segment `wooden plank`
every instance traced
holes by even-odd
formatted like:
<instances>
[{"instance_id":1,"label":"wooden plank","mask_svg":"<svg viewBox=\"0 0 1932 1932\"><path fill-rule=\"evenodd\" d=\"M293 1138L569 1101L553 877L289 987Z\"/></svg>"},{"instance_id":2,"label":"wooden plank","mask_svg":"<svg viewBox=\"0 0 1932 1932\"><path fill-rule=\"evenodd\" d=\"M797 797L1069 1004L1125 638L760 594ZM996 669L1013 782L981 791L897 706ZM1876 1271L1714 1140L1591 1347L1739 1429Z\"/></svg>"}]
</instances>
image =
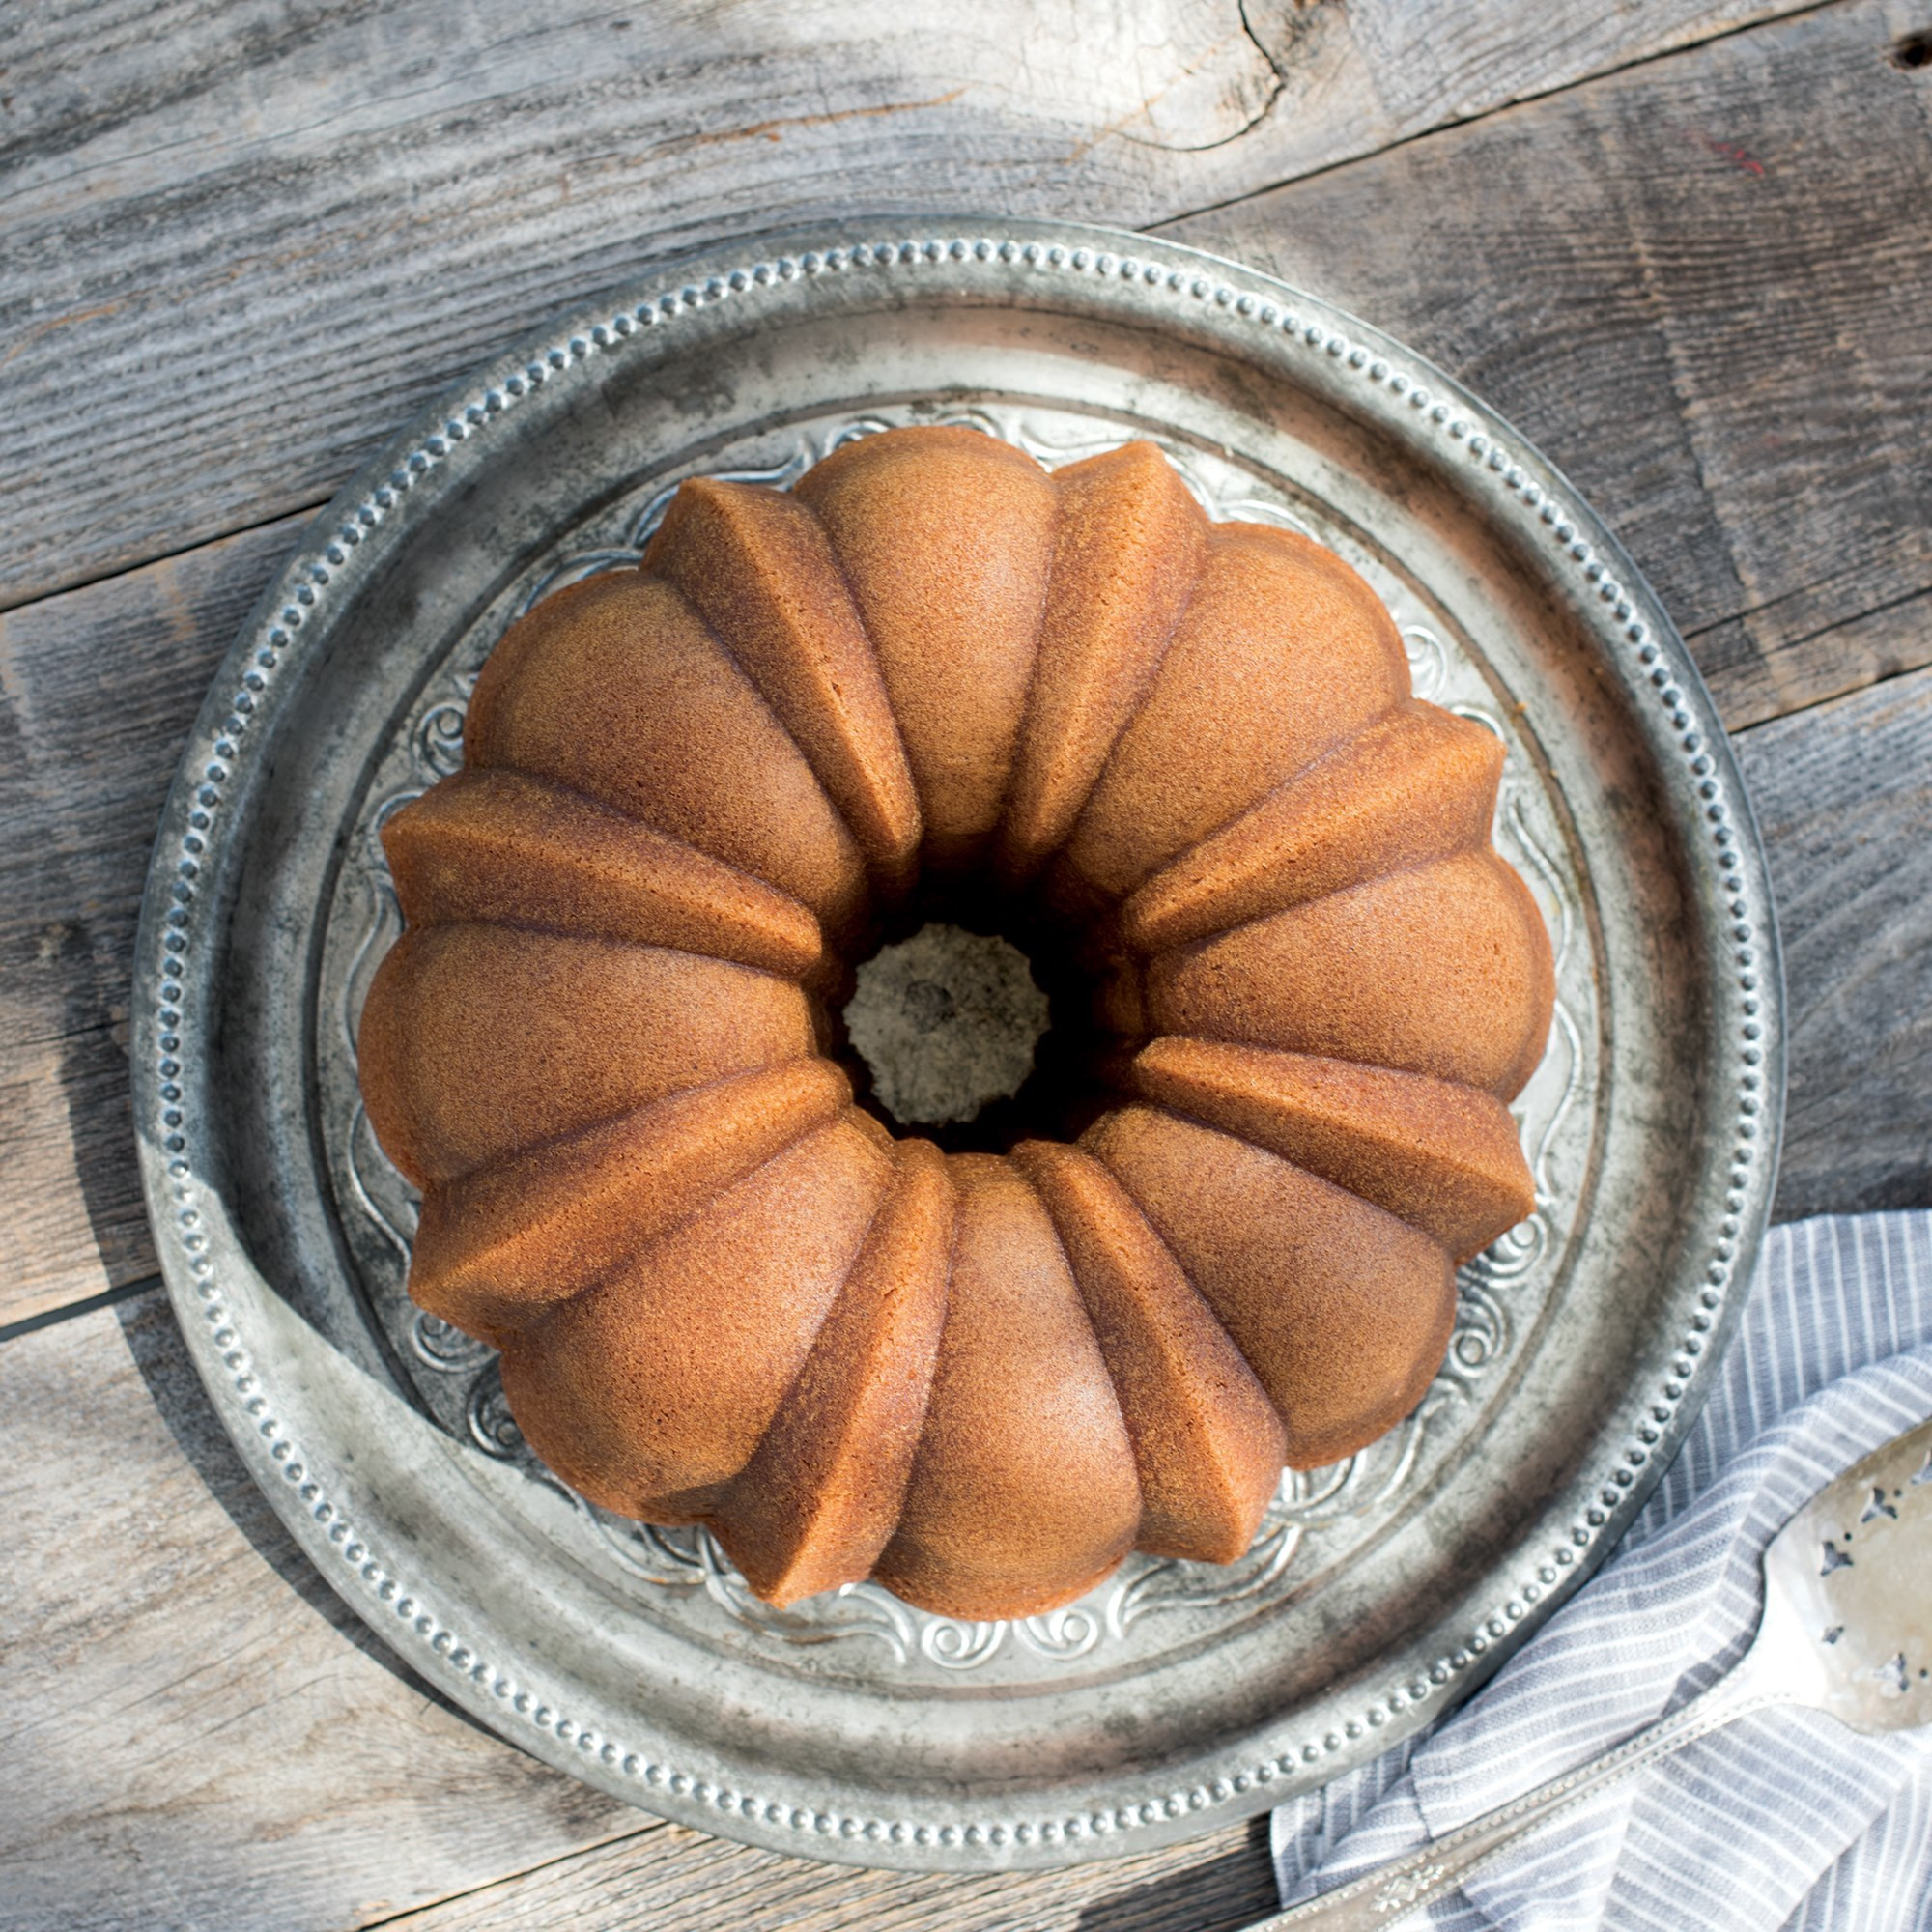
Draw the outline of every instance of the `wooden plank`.
<instances>
[{"instance_id":1,"label":"wooden plank","mask_svg":"<svg viewBox=\"0 0 1932 1932\"><path fill-rule=\"evenodd\" d=\"M1778 1217L1932 1204L1932 670L1922 670L1742 734L1737 745L1767 841L1784 946L1792 1063L1785 1147L1776 1208Z\"/></svg>"},{"instance_id":2,"label":"wooden plank","mask_svg":"<svg viewBox=\"0 0 1932 1932\"><path fill-rule=\"evenodd\" d=\"M156 1273L142 1205L128 1101L127 1021L135 926L156 819L184 740L224 648L304 520L295 518L0 617L0 1144L8 1151L0 1201L9 1232L9 1264L0 1272L0 1326Z\"/></svg>"},{"instance_id":3,"label":"wooden plank","mask_svg":"<svg viewBox=\"0 0 1932 1932\"><path fill-rule=\"evenodd\" d=\"M1234 1932L1279 1908L1264 1823L1259 1821L1156 1853L1062 1872L990 1877L903 1874L810 1864L670 1827L592 1850L392 1921L384 1932L491 1932L569 1924L575 1932Z\"/></svg>"},{"instance_id":4,"label":"wooden plank","mask_svg":"<svg viewBox=\"0 0 1932 1932\"><path fill-rule=\"evenodd\" d=\"M1858 0L1623 71L1173 227L1178 238L1264 266L1370 318L1431 355L1502 410L1565 469L1611 523L1685 630L1732 727L1799 708L1932 659L1932 441L1921 429L1932 361L1932 82L1889 61L1890 43L1920 16L1886 0Z\"/></svg>"},{"instance_id":5,"label":"wooden plank","mask_svg":"<svg viewBox=\"0 0 1932 1932\"><path fill-rule=\"evenodd\" d=\"M0 1411L8 1418L0 1504L11 1541L0 1625L9 1698L0 1726L0 1926L11 1932L151 1932L163 1927L213 1932L359 1926L640 1827L640 1817L486 1735L402 1670L336 1600L285 1533L217 1425L159 1291L0 1344Z\"/></svg>"},{"instance_id":6,"label":"wooden plank","mask_svg":"<svg viewBox=\"0 0 1932 1932\"><path fill-rule=\"evenodd\" d=\"M1791 10L1797 0L1580 0L1557 25L1531 0L1422 11L1402 0L1140 0L1070 9L994 0L967 13L942 0L688 0L629 13L598 0L557 0L537 19L519 1L318 0L293 13L273 0L97 0L85 7L14 8L0 23L9 116L0 160L9 234L0 277L0 493L11 510L0 607L275 516L326 493L447 380L547 314L696 241L866 212L1071 214L1133 227L1242 194L1587 74Z\"/></svg>"},{"instance_id":7,"label":"wooden plank","mask_svg":"<svg viewBox=\"0 0 1932 1932\"><path fill-rule=\"evenodd\" d=\"M1159 1902L1185 1898L1189 1925L1241 1925L1273 1902L1264 1830L1246 1826L1095 1871L976 1880L853 1871L750 1850L663 1825L540 1765L456 1714L387 1654L335 1599L287 1535L221 1433L158 1291L0 1344L0 1411L9 1417L9 1454L0 1463L0 1515L10 1524L9 1587L0 1594L0 1656L7 1658L8 1716L0 1721L0 1926L7 1932L149 1932L174 1926L204 1932L305 1932L385 1923L413 1907L446 1899L418 1925L554 1922L589 1925L997 1927L1156 1924Z\"/></svg>"}]
</instances>

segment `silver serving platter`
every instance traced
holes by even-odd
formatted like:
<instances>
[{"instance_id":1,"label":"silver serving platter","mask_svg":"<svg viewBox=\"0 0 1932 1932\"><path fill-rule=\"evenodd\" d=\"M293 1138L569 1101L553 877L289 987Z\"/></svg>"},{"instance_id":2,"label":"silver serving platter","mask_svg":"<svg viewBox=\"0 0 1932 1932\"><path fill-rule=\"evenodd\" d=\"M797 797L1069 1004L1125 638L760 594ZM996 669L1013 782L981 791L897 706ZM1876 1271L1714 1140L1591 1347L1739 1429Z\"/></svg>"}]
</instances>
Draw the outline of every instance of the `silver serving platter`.
<instances>
[{"instance_id":1,"label":"silver serving platter","mask_svg":"<svg viewBox=\"0 0 1932 1932\"><path fill-rule=\"evenodd\" d=\"M238 638L203 711L165 812L149 882L134 992L134 1094L148 1202L167 1280L198 1368L244 1458L324 1576L409 1665L506 1738L598 1787L690 1825L797 1854L917 1869L1035 1867L1141 1850L1243 1817L1373 1756L1470 1690L1588 1572L1631 1520L1693 1414L1735 1315L1769 1205L1783 1086L1777 952L1761 849L1719 721L1670 622L1605 527L1521 436L1423 359L1358 321L1251 270L1145 238L1038 223L909 230L865 223L709 252L595 305L454 388L323 512ZM366 980L400 923L376 834L385 814L454 766L474 670L513 616L549 586L634 559L676 480L697 471L785 481L852 435L931 419L972 422L1055 464L1139 435L1167 448L1211 511L1303 528L1361 568L1398 613L1421 693L1495 729L1509 753L1495 837L1542 903L1560 962L1551 1046L1517 1107L1537 1181L1537 1213L1463 1272L1461 1317L1443 1370L1413 1417L1350 1463L1287 1479L1251 1552L1227 1569L1138 1557L1079 1604L1026 1622L973 1625L923 1613L867 1584L779 1612L753 1599L707 1534L639 1528L582 1503L530 1459L505 1410L490 1351L414 1312L402 1292L415 1200L375 1146L357 1098L354 1037Z\"/></svg>"}]
</instances>

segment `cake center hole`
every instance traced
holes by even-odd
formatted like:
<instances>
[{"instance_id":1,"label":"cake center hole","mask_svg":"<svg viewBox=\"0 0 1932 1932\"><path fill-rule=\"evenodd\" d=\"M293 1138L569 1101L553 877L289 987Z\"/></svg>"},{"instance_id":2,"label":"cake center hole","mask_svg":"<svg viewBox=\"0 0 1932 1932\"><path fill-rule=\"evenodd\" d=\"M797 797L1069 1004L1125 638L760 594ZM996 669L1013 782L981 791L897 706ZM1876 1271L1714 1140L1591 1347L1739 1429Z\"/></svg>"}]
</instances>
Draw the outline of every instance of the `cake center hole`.
<instances>
[{"instance_id":1,"label":"cake center hole","mask_svg":"<svg viewBox=\"0 0 1932 1932\"><path fill-rule=\"evenodd\" d=\"M972 1122L992 1104L1015 1095L1034 1071L1037 1049L1049 1025L1049 999L1034 979L1027 955L1004 938L934 922L900 943L888 946L857 969L855 990L843 1009L849 1038L870 1074L875 1100L894 1121L911 1129Z\"/></svg>"}]
</instances>

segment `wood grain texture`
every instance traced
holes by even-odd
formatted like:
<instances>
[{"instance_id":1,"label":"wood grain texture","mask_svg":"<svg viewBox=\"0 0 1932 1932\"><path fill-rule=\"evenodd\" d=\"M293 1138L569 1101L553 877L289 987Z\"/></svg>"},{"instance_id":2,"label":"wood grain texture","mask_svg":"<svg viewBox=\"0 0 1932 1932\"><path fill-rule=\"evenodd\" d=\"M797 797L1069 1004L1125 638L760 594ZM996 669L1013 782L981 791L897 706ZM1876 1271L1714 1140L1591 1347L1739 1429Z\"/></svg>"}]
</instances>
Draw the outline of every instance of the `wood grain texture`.
<instances>
[{"instance_id":1,"label":"wood grain texture","mask_svg":"<svg viewBox=\"0 0 1932 1932\"><path fill-rule=\"evenodd\" d=\"M1932 670L1922 670L1741 735L1737 746L1768 846L1784 950L1792 1075L1776 1211L1778 1218L1932 1204Z\"/></svg>"},{"instance_id":2,"label":"wood grain texture","mask_svg":"<svg viewBox=\"0 0 1932 1932\"><path fill-rule=\"evenodd\" d=\"M967 209L1145 225L1375 150L1438 124L1792 9L1790 0L1580 0L1556 29L1534 0L1496 0L1425 13L1401 0L991 0L965 12L941 0L691 0L631 10L601 0L558 0L536 16L515 0L162 0L14 7L0 20L0 198L9 230L0 281L0 491L11 510L0 607L278 515L326 494L382 439L457 374L549 314L695 242L798 221Z\"/></svg>"},{"instance_id":3,"label":"wood grain texture","mask_svg":"<svg viewBox=\"0 0 1932 1932\"><path fill-rule=\"evenodd\" d=\"M395 1920L386 1932L526 1932L567 1924L576 1932L876 1932L914 1927L920 1932L1234 1932L1279 1907L1263 1820L1186 1844L1100 1865L1044 1874L970 1877L865 1871L816 1864L734 1845L670 1825L584 1853Z\"/></svg>"},{"instance_id":4,"label":"wood grain texture","mask_svg":"<svg viewBox=\"0 0 1932 1932\"><path fill-rule=\"evenodd\" d=\"M265 1932L359 1926L639 1827L638 1814L517 1752L445 1706L389 1657L323 1584L235 1455L209 1406L164 1296L158 1292L0 1344L0 1403L9 1452L0 1461L0 1515L9 1526L8 1584L0 1593L0 1643L9 1696L0 1727L0 1925L8 1932Z\"/></svg>"},{"instance_id":5,"label":"wood grain texture","mask_svg":"<svg viewBox=\"0 0 1932 1932\"><path fill-rule=\"evenodd\" d=\"M0 1144L8 1151L0 1191L13 1252L0 1275L0 1326L156 1272L139 1190L128 1096L127 1025L135 926L156 822L184 740L230 639L302 526L298 518L245 533L85 589L0 615Z\"/></svg>"},{"instance_id":6,"label":"wood grain texture","mask_svg":"<svg viewBox=\"0 0 1932 1932\"><path fill-rule=\"evenodd\" d=\"M1932 661L1932 443L1921 423L1932 369L1932 73L1893 66L1890 43L1920 14L1888 0L1857 0L1651 62L1170 228L1175 238L1258 264L1341 302L1430 355L1519 424L1604 513L1674 613L1734 729Z\"/></svg>"}]
</instances>

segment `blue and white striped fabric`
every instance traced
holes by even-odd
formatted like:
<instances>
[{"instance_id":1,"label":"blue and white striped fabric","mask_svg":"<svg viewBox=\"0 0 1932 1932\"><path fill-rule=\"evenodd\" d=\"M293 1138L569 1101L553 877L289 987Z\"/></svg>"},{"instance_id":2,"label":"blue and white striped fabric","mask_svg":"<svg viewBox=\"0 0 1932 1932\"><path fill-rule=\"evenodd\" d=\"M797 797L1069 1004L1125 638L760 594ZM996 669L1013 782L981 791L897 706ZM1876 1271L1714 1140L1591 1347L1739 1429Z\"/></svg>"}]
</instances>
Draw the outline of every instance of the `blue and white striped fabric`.
<instances>
[{"instance_id":1,"label":"blue and white striped fabric","mask_svg":"<svg viewBox=\"0 0 1932 1932\"><path fill-rule=\"evenodd\" d=\"M1761 1606L1760 1552L1791 1512L1851 1463L1932 1412L1932 1212L1824 1218L1773 1230L1722 1377L1680 1456L1606 1569L1541 1632L1472 1704L1368 1767L1274 1812L1273 1845L1284 1903L1294 1903L1456 1827L1614 1745L1704 1688L1745 1653ZM1611 1788L1477 1869L1461 1890L1406 1923L1472 1932L1932 1932L1932 1734L1861 1739L1823 1716L1777 1709L1746 1719Z\"/></svg>"}]
</instances>

